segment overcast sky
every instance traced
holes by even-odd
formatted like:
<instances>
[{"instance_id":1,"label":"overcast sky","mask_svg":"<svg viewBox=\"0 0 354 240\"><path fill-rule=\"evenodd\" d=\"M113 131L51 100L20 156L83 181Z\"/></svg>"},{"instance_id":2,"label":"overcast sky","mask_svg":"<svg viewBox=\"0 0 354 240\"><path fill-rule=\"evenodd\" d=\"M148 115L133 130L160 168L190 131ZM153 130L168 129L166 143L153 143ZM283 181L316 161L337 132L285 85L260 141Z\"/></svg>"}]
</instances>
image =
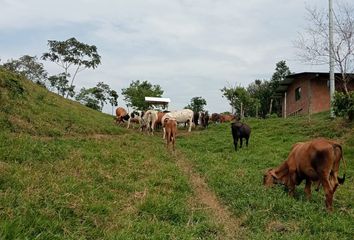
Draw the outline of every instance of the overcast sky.
<instances>
[{"instance_id":1,"label":"overcast sky","mask_svg":"<svg viewBox=\"0 0 354 240\"><path fill-rule=\"evenodd\" d=\"M276 63L284 59L292 72L315 71L328 71L328 67L305 65L298 61L293 43L306 26L306 6L315 6L326 11L329 2L325 0L142 0L55 0L0 0L1 11L0 18L0 58L3 64L8 59L16 59L24 55L39 56L48 50L47 40L63 41L74 36L79 41L97 47L102 59L101 65L95 70L85 70L78 75L75 83L77 92L81 87L93 87L98 82L102 81L108 84L120 94L119 105L125 107L121 94L121 89L128 87L133 80L146 80L153 84L159 84L164 91L163 97L171 98L170 110L181 109L190 103L191 98L198 96L205 98L207 102L206 108L211 112L231 111L226 99L222 97L220 89L226 86L240 85L245 87L256 79L269 80L274 72ZM50 74L57 74L62 70L44 61L46 68ZM110 113L110 108L105 107L105 111Z\"/></svg>"}]
</instances>

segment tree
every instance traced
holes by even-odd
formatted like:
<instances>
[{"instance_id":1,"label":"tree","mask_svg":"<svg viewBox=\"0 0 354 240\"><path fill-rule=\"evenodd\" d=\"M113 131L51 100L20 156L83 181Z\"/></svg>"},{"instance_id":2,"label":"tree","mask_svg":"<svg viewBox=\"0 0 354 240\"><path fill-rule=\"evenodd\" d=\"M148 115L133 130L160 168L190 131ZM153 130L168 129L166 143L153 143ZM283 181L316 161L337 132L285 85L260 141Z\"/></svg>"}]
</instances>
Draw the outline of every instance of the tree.
<instances>
[{"instance_id":1,"label":"tree","mask_svg":"<svg viewBox=\"0 0 354 240\"><path fill-rule=\"evenodd\" d=\"M137 81L132 81L132 82L128 88L126 88L122 89L122 94L124 97L124 101L127 102L127 106L133 107L134 109L143 111L148 110L151 106L152 105L146 102L145 101L145 97L161 97L163 93L163 91L159 85L153 85L147 81L140 82L140 80L135 80Z\"/></svg>"},{"instance_id":2,"label":"tree","mask_svg":"<svg viewBox=\"0 0 354 240\"><path fill-rule=\"evenodd\" d=\"M248 85L247 90L251 97L251 98L256 99L255 106L255 114L261 116L259 117L265 118L269 111L269 106L271 101L272 95L272 88L270 82L271 81L261 80L255 80L255 82Z\"/></svg>"},{"instance_id":3,"label":"tree","mask_svg":"<svg viewBox=\"0 0 354 240\"><path fill-rule=\"evenodd\" d=\"M236 87L231 87L227 88L225 87L220 91L223 93L223 97L225 97L229 102L233 109L242 117L250 114L250 111L254 106L255 101L252 99L250 95L246 89L240 86Z\"/></svg>"},{"instance_id":4,"label":"tree","mask_svg":"<svg viewBox=\"0 0 354 240\"><path fill-rule=\"evenodd\" d=\"M110 89L109 85L106 84L102 82L99 82L95 87L87 89L83 88L81 89L79 94L76 96L76 100L85 105L96 110L102 111L104 104L107 103L107 99L111 104L113 108L113 105L117 106L117 101L118 95L115 91Z\"/></svg>"},{"instance_id":5,"label":"tree","mask_svg":"<svg viewBox=\"0 0 354 240\"><path fill-rule=\"evenodd\" d=\"M65 95L66 94L72 97L75 95L74 88L73 86L69 86L69 82L67 79L67 75L64 73L60 73L62 74L54 75L49 77L48 80L52 89L56 89L57 93L58 94L64 97Z\"/></svg>"},{"instance_id":6,"label":"tree","mask_svg":"<svg viewBox=\"0 0 354 240\"><path fill-rule=\"evenodd\" d=\"M344 90L348 95L348 90L347 86L350 79L346 74L354 72L354 19L353 8L343 3L338 3L337 7L334 11L333 36L333 49L336 72L338 70L341 74L341 81L343 84ZM304 33L299 35L299 39L295 41L295 46L298 50L298 54L301 60L306 63L317 64L328 64L329 60L329 24L327 11L323 11L315 8L307 8L308 22L309 24Z\"/></svg>"},{"instance_id":7,"label":"tree","mask_svg":"<svg viewBox=\"0 0 354 240\"><path fill-rule=\"evenodd\" d=\"M112 107L112 114L113 116L113 111L115 106L118 106L118 97L119 97L118 93L114 90L110 90L109 93L109 95L108 100Z\"/></svg>"},{"instance_id":8,"label":"tree","mask_svg":"<svg viewBox=\"0 0 354 240\"><path fill-rule=\"evenodd\" d=\"M96 46L92 45L91 46L78 41L74 38L70 38L65 41L48 40L49 52L44 53L42 56L42 60L49 60L55 63L65 70L64 71L66 76L71 78L70 88L74 88L73 84L77 74L85 69L90 68L94 69L101 63L100 59L102 58L98 55ZM73 68L73 74L70 73L71 68ZM68 92L66 98L70 95Z\"/></svg>"},{"instance_id":9,"label":"tree","mask_svg":"<svg viewBox=\"0 0 354 240\"><path fill-rule=\"evenodd\" d=\"M190 104L189 104L184 108L190 109L194 112L199 112L204 111L204 107L207 103L205 99L201 97L193 97L190 102Z\"/></svg>"},{"instance_id":10,"label":"tree","mask_svg":"<svg viewBox=\"0 0 354 240\"><path fill-rule=\"evenodd\" d=\"M47 78L48 73L47 72L44 68L42 63L39 63L36 56L33 56L25 55L16 60L12 59L3 64L3 67L9 70L25 76L28 79L40 85L45 86L45 85Z\"/></svg>"},{"instance_id":11,"label":"tree","mask_svg":"<svg viewBox=\"0 0 354 240\"><path fill-rule=\"evenodd\" d=\"M273 74L270 82L270 86L272 94L273 95L275 94L280 82L284 80L291 72L289 68L286 64L286 61L282 60L277 63L276 64L275 72ZM279 115L277 116L281 115L281 105L280 100L281 99L272 97L270 101L270 107L269 114L271 115L273 110Z\"/></svg>"}]
</instances>

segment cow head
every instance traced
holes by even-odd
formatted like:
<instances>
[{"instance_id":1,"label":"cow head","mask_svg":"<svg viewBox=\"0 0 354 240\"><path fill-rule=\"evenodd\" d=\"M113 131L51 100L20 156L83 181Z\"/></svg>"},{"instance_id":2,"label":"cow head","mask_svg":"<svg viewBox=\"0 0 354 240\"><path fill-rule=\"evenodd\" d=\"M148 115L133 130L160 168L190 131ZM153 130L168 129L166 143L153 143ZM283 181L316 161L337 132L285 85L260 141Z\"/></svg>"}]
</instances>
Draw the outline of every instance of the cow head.
<instances>
[{"instance_id":1,"label":"cow head","mask_svg":"<svg viewBox=\"0 0 354 240\"><path fill-rule=\"evenodd\" d=\"M274 169L270 169L264 174L263 179L263 185L266 187L271 187L275 184L279 183L279 180L274 171Z\"/></svg>"},{"instance_id":2,"label":"cow head","mask_svg":"<svg viewBox=\"0 0 354 240\"><path fill-rule=\"evenodd\" d=\"M289 175L287 173L287 169L282 170L284 171L279 171L278 167L277 169L269 169L264 175L263 179L263 183L265 187L271 187L275 185L275 184L279 184L287 186L288 184L289 179Z\"/></svg>"}]
</instances>

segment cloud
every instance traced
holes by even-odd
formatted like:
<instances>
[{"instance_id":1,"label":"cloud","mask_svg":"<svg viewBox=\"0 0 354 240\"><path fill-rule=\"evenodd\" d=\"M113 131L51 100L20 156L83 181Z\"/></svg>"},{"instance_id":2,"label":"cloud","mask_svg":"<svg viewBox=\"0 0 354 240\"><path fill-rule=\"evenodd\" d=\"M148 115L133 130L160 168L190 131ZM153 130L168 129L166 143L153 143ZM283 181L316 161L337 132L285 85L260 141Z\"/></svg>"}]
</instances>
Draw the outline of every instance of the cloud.
<instances>
[{"instance_id":1,"label":"cloud","mask_svg":"<svg viewBox=\"0 0 354 240\"><path fill-rule=\"evenodd\" d=\"M257 79L269 79L274 71L275 65L279 60L287 60L289 66L292 71L306 71L313 68L296 63L292 42L304 24L305 3L301 1L261 0L236 1L232 0L119 0L77 0L73 1L25 0L0 0L2 11L0 18L0 39L2 43L0 47L1 58L19 57L24 54L41 55L46 49L47 39L64 40L70 37L75 37L80 41L97 46L102 59L102 65L95 70L88 70L79 74L76 81L77 88L84 86L89 87L100 81L107 83L117 90L128 87L132 80L147 80L154 84L160 84L165 91L165 95L172 99L171 108L181 108L187 105L192 97L199 96L207 99L209 111L216 112L230 110L228 103L221 95L220 89L230 83L245 86ZM45 63L53 74L59 72L53 65ZM315 0L310 3L324 5L323 1Z\"/></svg>"}]
</instances>

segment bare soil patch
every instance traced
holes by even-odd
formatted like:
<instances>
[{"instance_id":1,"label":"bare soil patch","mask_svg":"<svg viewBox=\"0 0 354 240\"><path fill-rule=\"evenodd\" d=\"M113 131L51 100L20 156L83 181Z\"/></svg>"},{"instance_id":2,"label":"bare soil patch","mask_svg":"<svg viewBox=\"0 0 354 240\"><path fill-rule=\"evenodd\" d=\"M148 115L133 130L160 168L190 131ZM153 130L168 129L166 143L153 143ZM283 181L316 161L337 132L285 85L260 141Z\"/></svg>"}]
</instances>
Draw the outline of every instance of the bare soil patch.
<instances>
[{"instance_id":1,"label":"bare soil patch","mask_svg":"<svg viewBox=\"0 0 354 240\"><path fill-rule=\"evenodd\" d=\"M195 200L199 205L200 203L204 206L204 210L209 213L218 225L222 226L224 231L222 236L218 236L218 239L245 239L246 237L243 232L241 225L241 219L236 219L228 209L228 208L219 201L216 195L208 186L205 180L197 173L193 171L193 167L191 163L183 156L183 154L177 151L175 155L177 165L181 170L188 178L193 190L195 194Z\"/></svg>"}]
</instances>

